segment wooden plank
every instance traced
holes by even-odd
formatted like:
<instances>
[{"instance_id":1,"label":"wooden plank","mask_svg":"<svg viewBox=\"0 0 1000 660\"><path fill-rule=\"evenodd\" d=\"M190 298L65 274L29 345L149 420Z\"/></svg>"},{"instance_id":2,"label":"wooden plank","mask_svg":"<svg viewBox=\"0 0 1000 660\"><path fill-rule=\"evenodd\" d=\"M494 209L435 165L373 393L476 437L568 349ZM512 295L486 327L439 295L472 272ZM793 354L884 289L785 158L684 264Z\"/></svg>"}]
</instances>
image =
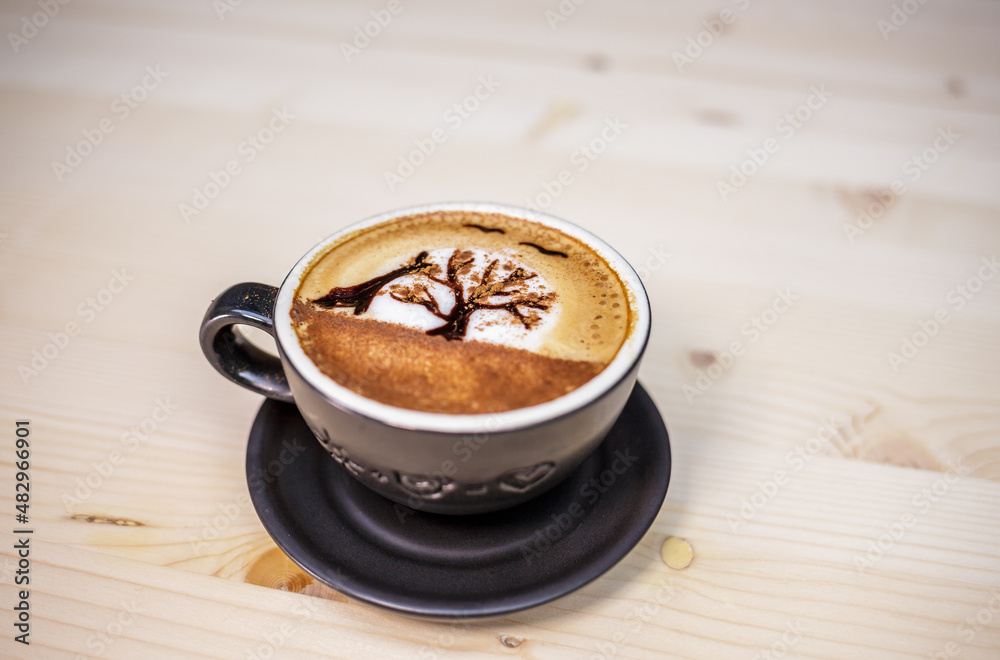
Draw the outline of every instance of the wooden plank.
<instances>
[{"instance_id":1,"label":"wooden plank","mask_svg":"<svg viewBox=\"0 0 1000 660\"><path fill-rule=\"evenodd\" d=\"M996 549L1000 540L995 503L1000 486L979 478L848 462L813 453L803 444L808 461L800 468L751 450L705 460L706 448L676 452L676 474L664 510L640 546L602 579L548 606L470 627L468 641L457 648L489 650L501 633L544 642L547 650L600 649L600 643L632 629L640 608L660 604L643 625L620 644L622 657L653 657L664 639L680 657L698 657L713 649L726 657L740 648L769 647L789 626L804 633L794 652L805 657L833 657L849 653L897 657L932 654L947 641L958 640L966 657L986 657L1000 640L996 628L984 628L966 645L962 623L988 608L1000 586ZM276 603L310 602L348 629L365 620L376 630L399 627L420 633L410 642L425 644L454 625L417 622L356 603L313 603L307 597L254 588L46 542L36 535L34 574L38 576L35 616L80 626L74 639L95 627L69 617L70 612L92 611L92 603L113 611L113 603L128 591L143 599L138 607L155 619L138 639L172 650L165 640L181 637L211 656L230 657L214 644L227 635L246 635L231 628L251 614L231 611L239 604L272 613ZM93 543L104 553L127 555L144 542L144 529L73 521L65 525L100 527L103 543ZM668 569L659 558L659 545L671 534L688 537L696 551L695 563L681 572ZM215 546L239 549L251 542L227 528ZM170 628L165 622L197 628L221 613L226 612L222 629L191 631ZM778 469L788 476L772 495L768 489ZM52 530L60 522L41 519L36 526ZM48 634L41 621L36 632L42 641ZM871 550L882 536L883 556ZM898 540L891 537L895 523L901 526ZM149 545L147 559L160 549Z\"/></svg>"},{"instance_id":2,"label":"wooden plank","mask_svg":"<svg viewBox=\"0 0 1000 660\"><path fill-rule=\"evenodd\" d=\"M994 657L1000 645L997 485L1000 480L1000 278L986 278L968 300L957 292L1000 252L999 6L990 2L927 3L885 40L878 28L891 3L723 3L714 7L634 0L583 4L553 29L546 14L560 4L411 2L357 58L347 61L339 47L383 5L247 2L220 19L212 3L98 1L65 5L21 50L0 53L0 282L0 420L30 417L37 440L33 461L37 637L43 657L254 657L267 634L295 628L274 650L277 657L473 657L505 653L533 657L764 657L768 650L803 657ZM246 500L243 447L260 399L218 378L200 354L194 335L208 301L232 282L252 280L278 284L295 260L319 239L367 215L413 203L458 198L538 204L607 238L643 272L656 324L640 376L669 423L676 464L669 498L644 542L606 576L547 607L468 626L417 621L375 610L313 583L276 550ZM178 208L232 157L242 159L242 172L203 212L185 222ZM440 126L449 137L403 184L391 189L384 179L421 139ZM691 63L679 68L674 58L725 6L739 10L735 22ZM105 117L115 128L71 173L58 176L52 166ZM734 194L722 195L718 185L770 137L781 146ZM442 113L474 91L482 75L501 84L459 128L445 122ZM238 146L284 108L295 117L252 162ZM808 99L817 85L833 93L787 141L776 122ZM571 156L617 117L627 126L584 171ZM147 66L167 74L124 119L110 104L147 76ZM691 567L673 572L658 557L669 535L686 536L696 551ZM950 319L904 364L890 360L941 309ZM915 179L911 165L948 126L961 136ZM123 615L132 598L142 611L103 649L87 644ZM72 321L81 331L40 368L31 361ZM0 7L0 23L17 32L35 3ZM780 290L795 298L791 309L754 331ZM569 169L574 181L548 205L543 184ZM100 309L89 304L117 276L128 285ZM885 212L861 233L849 233L861 208ZM11 529L12 493L0 490L0 529ZM3 574L9 576L11 542L4 536ZM2 655L29 657L5 638ZM907 191L883 205L893 180ZM130 436L158 410L155 429ZM11 456L2 455L0 474L12 475Z\"/></svg>"}]
</instances>

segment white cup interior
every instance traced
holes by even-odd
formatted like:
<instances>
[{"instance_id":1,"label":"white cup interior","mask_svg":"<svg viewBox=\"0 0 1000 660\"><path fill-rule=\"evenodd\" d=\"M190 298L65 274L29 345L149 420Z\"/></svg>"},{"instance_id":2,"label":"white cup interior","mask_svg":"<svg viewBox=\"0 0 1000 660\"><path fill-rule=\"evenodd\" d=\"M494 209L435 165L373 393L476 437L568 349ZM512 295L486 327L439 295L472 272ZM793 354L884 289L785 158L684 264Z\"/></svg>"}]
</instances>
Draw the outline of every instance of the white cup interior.
<instances>
[{"instance_id":1,"label":"white cup interior","mask_svg":"<svg viewBox=\"0 0 1000 660\"><path fill-rule=\"evenodd\" d=\"M502 204L453 202L410 207L381 214L347 227L324 239L299 260L280 287L274 310L276 338L292 367L311 385L337 406L393 426L417 430L453 433L503 432L531 426L562 416L594 401L626 375L641 355L648 340L650 328L649 302L638 275L625 259L604 242L583 229L547 214ZM631 310L637 317L630 332L614 358L597 376L569 393L544 403L503 412L478 414L452 414L427 412L396 407L367 398L341 385L323 373L303 351L293 327L290 312L296 291L306 270L316 256L324 253L332 243L348 234L401 217L439 211L462 211L500 214L539 223L557 229L585 243L614 270L625 287Z\"/></svg>"}]
</instances>

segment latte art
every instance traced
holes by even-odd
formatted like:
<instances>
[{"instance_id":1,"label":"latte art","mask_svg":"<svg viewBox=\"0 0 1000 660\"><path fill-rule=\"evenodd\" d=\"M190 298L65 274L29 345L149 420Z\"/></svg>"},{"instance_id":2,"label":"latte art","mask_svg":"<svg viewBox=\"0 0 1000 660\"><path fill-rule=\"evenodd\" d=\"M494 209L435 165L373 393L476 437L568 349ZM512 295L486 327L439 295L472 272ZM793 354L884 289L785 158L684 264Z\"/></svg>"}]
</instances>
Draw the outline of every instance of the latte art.
<instances>
[{"instance_id":1,"label":"latte art","mask_svg":"<svg viewBox=\"0 0 1000 660\"><path fill-rule=\"evenodd\" d=\"M522 332L538 327L553 312L556 296L537 274L516 263L517 256L509 251L490 253L477 249L422 251L408 263L385 274L351 287L338 287L311 302L323 308L352 307L355 315L366 314L372 319L405 325L450 340L473 339L514 346L527 347ZM379 295L384 289L389 295Z\"/></svg>"},{"instance_id":2,"label":"latte art","mask_svg":"<svg viewBox=\"0 0 1000 660\"><path fill-rule=\"evenodd\" d=\"M300 285L292 311L295 328L304 351L327 376L361 394L391 405L434 412L463 413L497 412L540 403L574 390L601 371L613 358L628 332L630 315L626 291L612 269L589 247L556 229L508 216L462 212L440 212L401 218L344 236L311 264Z\"/></svg>"}]
</instances>

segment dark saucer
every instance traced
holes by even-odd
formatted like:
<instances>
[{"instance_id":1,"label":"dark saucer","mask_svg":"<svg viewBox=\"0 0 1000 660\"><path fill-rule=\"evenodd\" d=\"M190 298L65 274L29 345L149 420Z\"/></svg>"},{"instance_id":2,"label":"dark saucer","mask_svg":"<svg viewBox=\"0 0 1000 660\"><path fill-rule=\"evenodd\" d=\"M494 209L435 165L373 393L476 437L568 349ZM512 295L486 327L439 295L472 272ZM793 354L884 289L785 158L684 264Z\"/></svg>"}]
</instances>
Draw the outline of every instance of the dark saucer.
<instances>
[{"instance_id":1,"label":"dark saucer","mask_svg":"<svg viewBox=\"0 0 1000 660\"><path fill-rule=\"evenodd\" d=\"M249 437L246 466L251 498L262 523L277 545L297 564L316 579L353 598L405 613L433 617L477 617L502 615L545 603L574 591L607 571L635 546L657 516L667 490L671 466L669 440L663 420L645 390L637 383L623 412L597 450L567 480L529 502L499 512L469 516L429 514L386 500L350 476L318 443L293 405L267 400L259 410Z\"/></svg>"}]
</instances>

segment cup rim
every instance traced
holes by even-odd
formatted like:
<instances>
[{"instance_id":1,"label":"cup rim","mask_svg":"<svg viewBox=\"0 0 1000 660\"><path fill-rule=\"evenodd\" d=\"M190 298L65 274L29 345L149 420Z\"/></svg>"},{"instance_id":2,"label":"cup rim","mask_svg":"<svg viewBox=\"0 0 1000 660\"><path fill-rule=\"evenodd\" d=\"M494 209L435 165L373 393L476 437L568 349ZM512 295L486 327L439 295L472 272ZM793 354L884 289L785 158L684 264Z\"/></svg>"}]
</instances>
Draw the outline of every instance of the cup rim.
<instances>
[{"instance_id":1,"label":"cup rim","mask_svg":"<svg viewBox=\"0 0 1000 660\"><path fill-rule=\"evenodd\" d=\"M609 391L629 373L641 358L649 339L651 314L648 297L637 273L623 257L606 243L589 232L573 224L545 213L499 203L483 202L446 202L411 206L375 215L337 231L315 245L293 267L280 286L274 306L274 323L275 335L282 357L308 385L337 407L390 426L420 431L452 433L506 432L539 425L562 417L594 402ZM334 242L351 233L398 218L437 211L460 211L501 214L549 226L581 241L598 254L615 272L623 284L636 318L633 328L610 363L592 379L568 393L543 403L502 412L465 414L438 413L397 407L368 398L340 384L322 372L301 347L294 329L290 313L296 292L308 266Z\"/></svg>"}]
</instances>

